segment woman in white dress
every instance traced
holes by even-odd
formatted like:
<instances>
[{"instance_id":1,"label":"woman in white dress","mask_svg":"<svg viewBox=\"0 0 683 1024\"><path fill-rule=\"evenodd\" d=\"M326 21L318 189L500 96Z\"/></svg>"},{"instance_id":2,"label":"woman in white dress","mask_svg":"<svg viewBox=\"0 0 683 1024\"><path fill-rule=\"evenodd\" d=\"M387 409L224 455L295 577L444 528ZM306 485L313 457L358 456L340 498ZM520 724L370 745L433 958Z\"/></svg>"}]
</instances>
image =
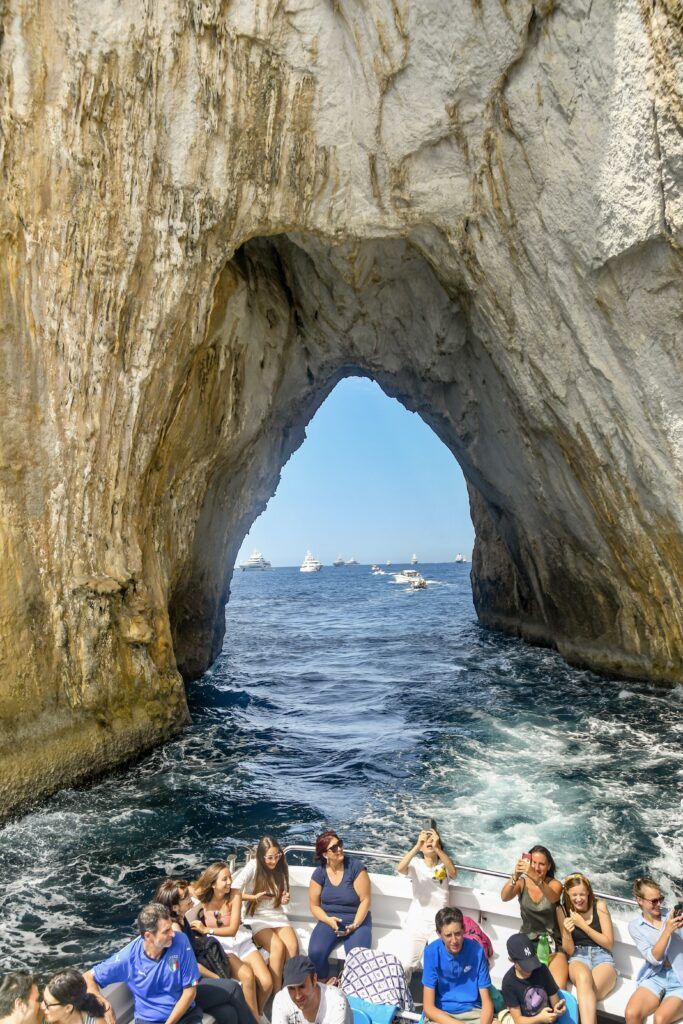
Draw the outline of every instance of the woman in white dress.
<instances>
[{"instance_id":1,"label":"woman in white dress","mask_svg":"<svg viewBox=\"0 0 683 1024\"><path fill-rule=\"evenodd\" d=\"M241 891L244 923L250 927L255 944L269 953L268 963L273 983L273 992L280 991L284 964L288 957L299 955L299 945L297 936L289 921L286 910L290 900L288 867L285 855L276 839L265 835L258 843L255 858L251 860L234 876L233 887Z\"/></svg>"},{"instance_id":2,"label":"woman in white dress","mask_svg":"<svg viewBox=\"0 0 683 1024\"><path fill-rule=\"evenodd\" d=\"M404 856L397 866L397 872L411 879L413 896L408 912L401 945L397 953L408 975L420 966L425 945L437 937L434 924L436 912L448 905L449 880L456 878L457 870L451 859L442 847L438 831L434 827L420 832L416 843Z\"/></svg>"},{"instance_id":3,"label":"woman in white dress","mask_svg":"<svg viewBox=\"0 0 683 1024\"><path fill-rule=\"evenodd\" d=\"M242 986L246 1002L258 1021L272 990L271 976L262 956L253 944L251 932L241 924L242 895L239 889L233 888L229 866L223 862L213 862L193 884L191 891L198 902L198 907L185 914L192 928L201 935L216 936L226 953L235 977Z\"/></svg>"}]
</instances>

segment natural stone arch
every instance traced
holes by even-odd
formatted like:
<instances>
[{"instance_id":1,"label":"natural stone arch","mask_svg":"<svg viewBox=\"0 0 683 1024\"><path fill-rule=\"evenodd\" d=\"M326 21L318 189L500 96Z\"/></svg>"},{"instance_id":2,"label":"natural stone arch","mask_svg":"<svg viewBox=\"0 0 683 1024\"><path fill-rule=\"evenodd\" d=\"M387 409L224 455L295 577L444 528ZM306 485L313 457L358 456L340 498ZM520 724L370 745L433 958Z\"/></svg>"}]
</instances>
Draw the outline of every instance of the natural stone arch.
<instances>
[{"instance_id":1,"label":"natural stone arch","mask_svg":"<svg viewBox=\"0 0 683 1024\"><path fill-rule=\"evenodd\" d=\"M235 2L104 3L10 0L1 9L0 57L3 200L0 210L1 407L0 810L120 762L178 730L188 714L178 664L189 679L209 663L220 642L230 566L244 534L276 485L279 468L303 437L304 424L339 378L351 369L368 374L431 424L457 457L469 482L477 540L473 569L474 602L483 621L556 646L567 656L600 669L670 681L683 678L680 287L679 88L680 33L670 5L608 0L520 3L373 0L366 4Z\"/></svg>"}]
</instances>

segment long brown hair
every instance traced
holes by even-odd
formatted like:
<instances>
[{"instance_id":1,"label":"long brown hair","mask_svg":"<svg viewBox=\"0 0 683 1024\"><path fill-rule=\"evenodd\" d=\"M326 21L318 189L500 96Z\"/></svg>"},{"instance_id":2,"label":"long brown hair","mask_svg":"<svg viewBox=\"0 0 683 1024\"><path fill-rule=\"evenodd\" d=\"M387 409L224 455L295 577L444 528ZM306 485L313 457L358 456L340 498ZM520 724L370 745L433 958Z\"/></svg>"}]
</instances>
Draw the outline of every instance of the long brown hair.
<instances>
[{"instance_id":1,"label":"long brown hair","mask_svg":"<svg viewBox=\"0 0 683 1024\"><path fill-rule=\"evenodd\" d=\"M214 887L219 874L225 869L229 869L229 865L224 862L213 862L202 873L193 884L193 890L196 897L203 905L211 901L214 894Z\"/></svg>"},{"instance_id":2,"label":"long brown hair","mask_svg":"<svg viewBox=\"0 0 683 1024\"><path fill-rule=\"evenodd\" d=\"M576 910L569 895L569 889L578 884L582 884L586 887L588 895L588 903L587 910L593 910L595 899L591 884L587 877L581 873L577 872L566 877L563 884L562 904L566 914Z\"/></svg>"},{"instance_id":3,"label":"long brown hair","mask_svg":"<svg viewBox=\"0 0 683 1024\"><path fill-rule=\"evenodd\" d=\"M253 884L255 893L266 891L273 895L275 908L281 906L283 893L289 889L289 876L288 867L285 855L280 845L276 839L270 836L265 836L260 839L256 849L256 871ZM265 864L265 854L272 848L280 852L281 856L275 868L271 869ZM248 900L245 916L254 914L256 908L256 901Z\"/></svg>"},{"instance_id":4,"label":"long brown hair","mask_svg":"<svg viewBox=\"0 0 683 1024\"><path fill-rule=\"evenodd\" d=\"M182 917L174 908L179 904L189 888L189 884L186 880L177 878L167 878L159 884L154 895L154 902L158 903L165 907L171 915L171 919L175 922L182 925Z\"/></svg>"}]
</instances>

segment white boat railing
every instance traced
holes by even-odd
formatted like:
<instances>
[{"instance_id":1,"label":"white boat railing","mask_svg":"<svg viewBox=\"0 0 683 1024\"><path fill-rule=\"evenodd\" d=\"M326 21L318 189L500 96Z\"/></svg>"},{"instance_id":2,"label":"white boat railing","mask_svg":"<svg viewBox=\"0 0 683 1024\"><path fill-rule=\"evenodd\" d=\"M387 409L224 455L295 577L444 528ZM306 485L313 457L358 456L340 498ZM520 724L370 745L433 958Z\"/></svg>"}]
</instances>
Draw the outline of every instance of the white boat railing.
<instances>
[{"instance_id":1,"label":"white boat railing","mask_svg":"<svg viewBox=\"0 0 683 1024\"><path fill-rule=\"evenodd\" d=\"M363 849L357 850L345 849L345 854L366 859L370 858L386 862L399 863L402 858L396 855L380 851ZM465 872L503 879L510 878L510 873L468 865L453 863L459 872ZM637 901L632 899L594 891L595 897L626 906L638 907ZM292 844L284 848L284 853L297 852L314 855L315 848L310 846Z\"/></svg>"}]
</instances>

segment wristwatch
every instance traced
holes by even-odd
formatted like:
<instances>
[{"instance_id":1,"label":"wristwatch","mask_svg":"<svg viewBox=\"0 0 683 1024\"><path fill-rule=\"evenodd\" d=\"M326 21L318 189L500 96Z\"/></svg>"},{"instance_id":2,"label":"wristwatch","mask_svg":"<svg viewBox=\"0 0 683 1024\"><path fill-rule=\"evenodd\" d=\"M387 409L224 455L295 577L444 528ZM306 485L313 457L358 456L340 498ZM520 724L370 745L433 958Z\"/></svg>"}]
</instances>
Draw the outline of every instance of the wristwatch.
<instances>
[{"instance_id":1,"label":"wristwatch","mask_svg":"<svg viewBox=\"0 0 683 1024\"><path fill-rule=\"evenodd\" d=\"M215 935L213 934L215 933L213 928L210 928L208 934L211 936Z\"/></svg>"}]
</instances>

